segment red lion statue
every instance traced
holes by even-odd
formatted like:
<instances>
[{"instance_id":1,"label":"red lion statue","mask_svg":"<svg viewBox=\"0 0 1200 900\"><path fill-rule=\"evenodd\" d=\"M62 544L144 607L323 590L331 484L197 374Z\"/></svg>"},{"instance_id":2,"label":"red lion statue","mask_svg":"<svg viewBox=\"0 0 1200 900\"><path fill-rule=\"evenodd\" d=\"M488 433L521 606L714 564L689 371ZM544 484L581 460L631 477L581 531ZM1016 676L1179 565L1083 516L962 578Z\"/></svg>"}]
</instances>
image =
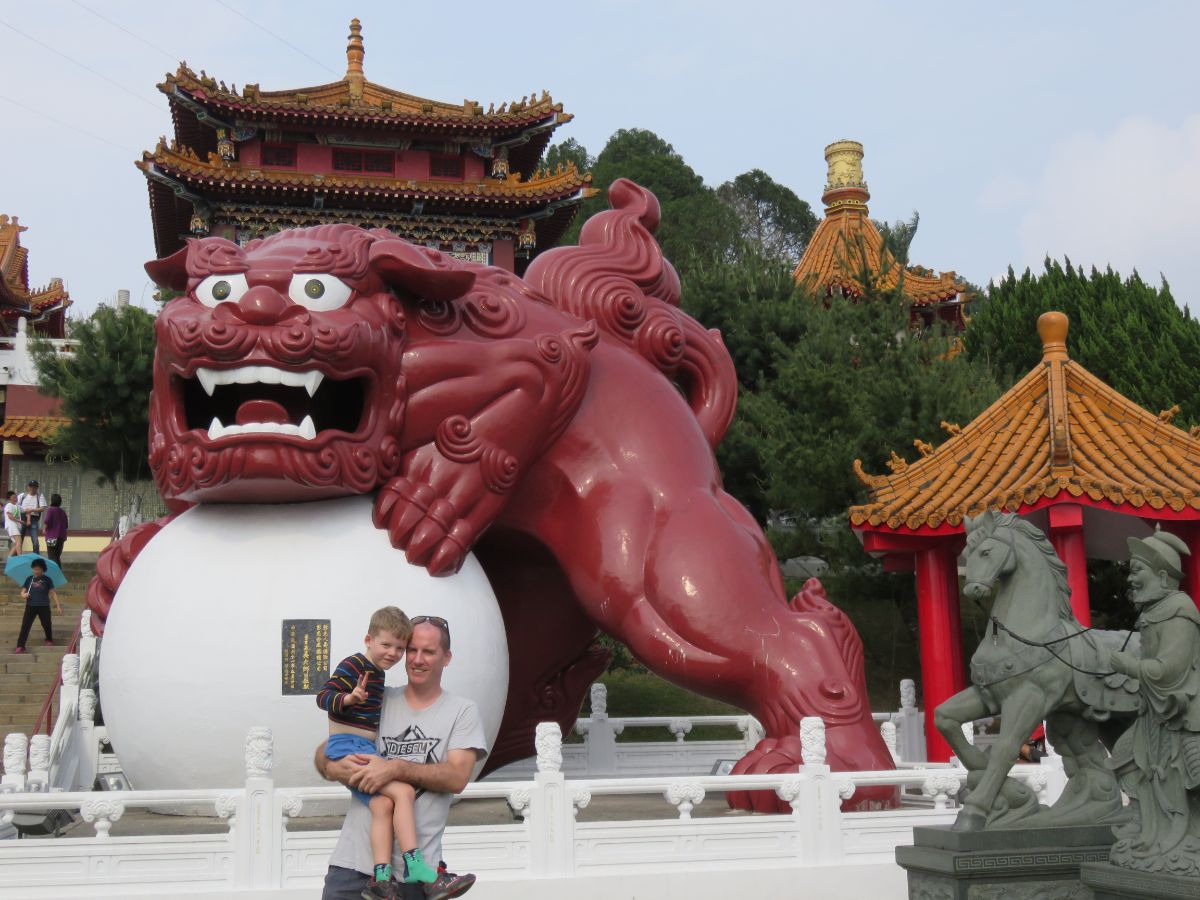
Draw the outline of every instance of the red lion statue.
<instances>
[{"instance_id":1,"label":"red lion statue","mask_svg":"<svg viewBox=\"0 0 1200 900\"><path fill-rule=\"evenodd\" d=\"M788 603L774 555L753 517L723 489L713 452L733 417L737 388L732 362L717 332L707 331L678 308L681 284L653 238L660 212L654 195L623 179L609 189L612 209L587 221L578 246L554 249L533 260L524 279L410 244L387 232L339 224L285 231L241 247L223 238L192 239L182 251L145 266L155 282L187 293L166 304L159 318L150 425L150 463L160 490L176 512L206 502L289 502L375 493L374 523L409 560L436 575L454 573L472 550L483 564L502 608L510 650L510 689L491 768L528 755L536 722L554 719L569 730L589 685L608 662L595 640L597 627L623 642L651 670L672 682L749 710L768 735L734 770L751 774L787 770L799 763L799 718L819 714L826 724L829 764L840 769L888 769L892 761L872 721L863 684L861 639L814 581ZM87 602L102 623L125 571L165 519L136 528L102 554ZM773 794L733 794L735 805L779 809Z\"/></svg>"}]
</instances>

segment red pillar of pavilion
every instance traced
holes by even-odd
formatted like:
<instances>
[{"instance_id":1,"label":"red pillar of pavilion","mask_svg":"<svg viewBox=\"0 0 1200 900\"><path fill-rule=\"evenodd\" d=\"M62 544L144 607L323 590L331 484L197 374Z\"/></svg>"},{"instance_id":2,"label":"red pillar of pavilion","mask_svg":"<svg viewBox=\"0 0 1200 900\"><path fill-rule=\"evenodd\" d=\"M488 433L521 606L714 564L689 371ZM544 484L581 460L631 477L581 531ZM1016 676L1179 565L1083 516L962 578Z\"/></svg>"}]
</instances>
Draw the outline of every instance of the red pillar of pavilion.
<instances>
[{"instance_id":1,"label":"red pillar of pavilion","mask_svg":"<svg viewBox=\"0 0 1200 900\"><path fill-rule=\"evenodd\" d=\"M949 746L934 725L932 712L941 703L956 693L964 683L956 557L948 547L941 543L915 553L923 696L926 713L926 742L929 760L943 762L948 760L951 754Z\"/></svg>"},{"instance_id":2,"label":"red pillar of pavilion","mask_svg":"<svg viewBox=\"0 0 1200 900\"><path fill-rule=\"evenodd\" d=\"M1184 575L1184 580L1180 587L1185 592L1191 597L1196 605L1200 608L1200 527L1191 522L1175 522L1163 526L1185 541L1191 554L1183 557L1182 564Z\"/></svg>"},{"instance_id":3,"label":"red pillar of pavilion","mask_svg":"<svg viewBox=\"0 0 1200 900\"><path fill-rule=\"evenodd\" d=\"M1084 538L1082 508L1073 504L1062 504L1049 507L1049 529L1051 541L1059 557L1067 565L1072 611L1077 620L1085 627L1090 627L1091 621L1086 555Z\"/></svg>"}]
</instances>

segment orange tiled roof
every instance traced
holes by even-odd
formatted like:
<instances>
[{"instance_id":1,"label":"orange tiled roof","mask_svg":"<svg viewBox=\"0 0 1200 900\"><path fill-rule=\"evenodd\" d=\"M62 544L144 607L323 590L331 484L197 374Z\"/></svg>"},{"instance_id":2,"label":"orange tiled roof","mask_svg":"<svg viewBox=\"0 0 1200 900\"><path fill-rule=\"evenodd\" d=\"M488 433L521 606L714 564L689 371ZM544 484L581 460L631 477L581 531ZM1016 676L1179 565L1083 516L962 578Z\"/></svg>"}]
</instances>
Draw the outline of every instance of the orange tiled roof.
<instances>
[{"instance_id":1,"label":"orange tiled roof","mask_svg":"<svg viewBox=\"0 0 1200 900\"><path fill-rule=\"evenodd\" d=\"M956 300L964 287L953 271L933 275L913 267L902 269L884 249L882 236L869 217L867 203L870 197L861 164L863 149L860 143L853 141L839 141L825 147L825 157L829 166L827 181L822 199L825 204L825 217L815 231L793 275L796 281L829 291L837 290L853 295L862 294L863 287L855 277L865 264L869 271L882 274L881 287L886 290L895 289L903 277L903 292L916 307Z\"/></svg>"},{"instance_id":2,"label":"orange tiled roof","mask_svg":"<svg viewBox=\"0 0 1200 900\"><path fill-rule=\"evenodd\" d=\"M843 209L830 211L814 232L794 273L796 282L807 282L828 290L837 290L856 295L862 293L862 286L851 272L858 270L864 261L871 271L878 273L884 268L884 250L882 237L864 209ZM931 276L910 268L903 271L903 292L914 305L928 305L955 299L964 288L953 271ZM891 291L900 283L902 268L892 261L889 253L887 269L881 280L881 288Z\"/></svg>"},{"instance_id":3,"label":"orange tiled roof","mask_svg":"<svg viewBox=\"0 0 1200 900\"><path fill-rule=\"evenodd\" d=\"M143 159L135 164L145 172L153 165L203 186L210 192L215 185L272 188L294 190L318 189L327 193L369 194L415 198L479 199L501 202L547 201L569 197L581 191L586 198L597 193L590 186L591 174L579 174L572 163L553 172L540 172L528 180L522 180L519 173L511 173L505 181L487 178L475 181L412 180L390 176L306 173L297 171L245 167L224 161L211 152L207 161L203 161L189 148L170 148L161 137L155 151L143 153Z\"/></svg>"},{"instance_id":4,"label":"orange tiled roof","mask_svg":"<svg viewBox=\"0 0 1200 900\"><path fill-rule=\"evenodd\" d=\"M358 19L353 19L347 49L347 72L341 80L321 85L285 90L263 91L256 85L248 85L240 92L203 72L197 74L183 62L174 75L168 75L158 89L170 97L178 90L202 102L215 104L253 118L261 114L290 117L319 117L390 124L421 124L438 128L457 127L476 132L509 131L547 120L562 124L573 119L545 91L497 106L493 102L486 111L480 103L469 99L457 104L429 100L385 87L366 80L363 74L364 46Z\"/></svg>"},{"instance_id":5,"label":"orange tiled roof","mask_svg":"<svg viewBox=\"0 0 1200 900\"><path fill-rule=\"evenodd\" d=\"M32 440L45 441L70 420L66 418L59 417L14 416L5 420L0 426L0 439L11 440Z\"/></svg>"},{"instance_id":6,"label":"orange tiled roof","mask_svg":"<svg viewBox=\"0 0 1200 900\"><path fill-rule=\"evenodd\" d=\"M61 279L54 278L45 286L30 290L28 275L28 249L20 245L20 234L28 229L15 218L0 214L0 303L1 311L19 314L36 313L53 306L69 306L71 301Z\"/></svg>"},{"instance_id":7,"label":"orange tiled roof","mask_svg":"<svg viewBox=\"0 0 1200 900\"><path fill-rule=\"evenodd\" d=\"M970 424L962 428L942 423L952 437L937 449L915 440L923 458L909 464L893 453L891 476L870 476L855 459L855 472L871 490L869 503L849 508L853 526L883 526L893 529L960 525L964 515L977 515L990 508L1016 512L1043 499L1064 495L1141 509L1200 510L1200 439L1170 424L1174 409L1154 415L1121 395L1069 358L1066 351L1067 317L1053 311L1042 315L1037 324L1045 347L1043 361Z\"/></svg>"}]
</instances>

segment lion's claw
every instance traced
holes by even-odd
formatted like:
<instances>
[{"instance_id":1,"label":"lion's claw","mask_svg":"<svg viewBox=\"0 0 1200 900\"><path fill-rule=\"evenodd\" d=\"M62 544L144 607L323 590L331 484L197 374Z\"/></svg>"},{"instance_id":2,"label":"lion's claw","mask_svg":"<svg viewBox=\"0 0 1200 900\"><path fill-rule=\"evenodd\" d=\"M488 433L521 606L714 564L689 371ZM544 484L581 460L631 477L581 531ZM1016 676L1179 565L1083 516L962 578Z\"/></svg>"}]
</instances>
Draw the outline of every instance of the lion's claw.
<instances>
[{"instance_id":1,"label":"lion's claw","mask_svg":"<svg viewBox=\"0 0 1200 900\"><path fill-rule=\"evenodd\" d=\"M423 566L433 575L453 574L461 567L469 551L469 539L464 543L464 537L475 534L477 530L460 516L454 504L444 497L437 497L431 487L414 483L408 478L398 477L384 487L377 498L373 517L376 527L386 529L393 546L404 551L410 563Z\"/></svg>"},{"instance_id":2,"label":"lion's claw","mask_svg":"<svg viewBox=\"0 0 1200 900\"><path fill-rule=\"evenodd\" d=\"M436 576L453 574L461 568L466 556L466 550L459 545L451 538L446 538L439 545L427 564L427 568L430 573Z\"/></svg>"},{"instance_id":3,"label":"lion's claw","mask_svg":"<svg viewBox=\"0 0 1200 900\"><path fill-rule=\"evenodd\" d=\"M413 531L408 543L406 554L409 562L423 566L434 549L445 536L445 528L436 521L430 518L425 518Z\"/></svg>"}]
</instances>

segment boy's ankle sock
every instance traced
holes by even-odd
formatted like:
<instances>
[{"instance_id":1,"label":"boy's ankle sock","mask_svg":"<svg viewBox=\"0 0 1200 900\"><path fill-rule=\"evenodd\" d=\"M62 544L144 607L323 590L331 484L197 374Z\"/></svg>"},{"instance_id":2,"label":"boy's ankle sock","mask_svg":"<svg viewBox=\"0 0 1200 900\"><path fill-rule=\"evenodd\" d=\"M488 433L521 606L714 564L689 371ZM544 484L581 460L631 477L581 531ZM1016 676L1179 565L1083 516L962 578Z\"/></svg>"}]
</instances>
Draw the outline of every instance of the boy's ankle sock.
<instances>
[{"instance_id":1,"label":"boy's ankle sock","mask_svg":"<svg viewBox=\"0 0 1200 900\"><path fill-rule=\"evenodd\" d=\"M392 874L392 868L391 864L376 864L374 867L374 877L376 881L382 881L386 882L391 880Z\"/></svg>"},{"instance_id":2,"label":"boy's ankle sock","mask_svg":"<svg viewBox=\"0 0 1200 900\"><path fill-rule=\"evenodd\" d=\"M419 848L403 852L405 868L404 882L409 883L423 883L430 884L437 880L438 875L437 871L426 863Z\"/></svg>"}]
</instances>

